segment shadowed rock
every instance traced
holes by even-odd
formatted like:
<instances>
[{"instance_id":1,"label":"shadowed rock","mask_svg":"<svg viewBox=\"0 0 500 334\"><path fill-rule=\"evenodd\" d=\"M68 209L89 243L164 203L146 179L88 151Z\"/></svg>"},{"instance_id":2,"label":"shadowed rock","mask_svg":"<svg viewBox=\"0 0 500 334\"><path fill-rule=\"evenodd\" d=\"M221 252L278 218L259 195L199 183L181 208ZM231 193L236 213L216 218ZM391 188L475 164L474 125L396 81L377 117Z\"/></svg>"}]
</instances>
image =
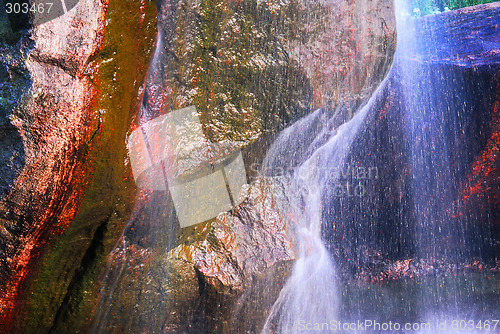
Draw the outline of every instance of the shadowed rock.
<instances>
[{"instance_id":1,"label":"shadowed rock","mask_svg":"<svg viewBox=\"0 0 500 334\"><path fill-rule=\"evenodd\" d=\"M286 212L279 205L285 195L278 180L262 179L250 186L248 197L232 213L223 213L212 221L183 229L180 236L179 244L166 253L156 245L163 236L154 237L142 234L155 222L149 221L145 226L139 219L129 227L123 240L124 244L114 251L111 266L113 270L108 276L113 284L107 284L107 295L102 297L103 302L96 310L95 316L98 322L94 328L115 334L127 329L139 333L158 331L167 333L237 331L244 328L260 328L266 316L266 311L272 304L288 272L290 261L294 259L292 238L287 228ZM251 317L246 312L251 305L260 309ZM262 289L271 280L276 283L264 293ZM121 309L131 315L129 321L124 321ZM155 207L154 200L149 200L147 207ZM125 292L119 288L125 286L130 287ZM135 313L144 310L140 317ZM166 207L172 204L167 202Z\"/></svg>"},{"instance_id":2,"label":"shadowed rock","mask_svg":"<svg viewBox=\"0 0 500 334\"><path fill-rule=\"evenodd\" d=\"M342 263L346 276L362 272L361 276L367 275L377 277L377 271L386 278L402 276L401 271L387 268L389 261L420 261L419 256L428 257L423 263L441 262L460 269L475 261L494 267L499 248L499 222L498 172L500 165L498 150L500 79L500 61L498 57L500 28L500 4L494 3L421 18L415 21L416 38L408 43L413 46L407 53L396 57L394 67L376 99L369 120L355 143L343 168L378 167L378 178L347 181L361 183L366 192L360 197L354 196L332 197L331 191L327 195L329 208L324 216L323 234L338 263ZM413 180L412 145L405 130L409 127L407 96L403 88L405 78L402 74L409 65L418 69L419 83L407 89L424 94L416 97L421 101L430 96L435 97L430 107L424 104L412 112L425 118L437 115L442 122L429 125L424 131L436 148L425 146L428 151L421 159L429 165L437 148L448 148L444 156L434 163L442 167L426 179L445 186L441 190L436 186L427 190L422 182L415 186ZM439 216L432 225L421 224L418 219L423 213L432 212ZM425 275L425 270L409 270L408 275ZM423 200L416 212L414 201L419 195ZM418 234L419 229L427 229L426 237L422 239ZM429 143L421 140L419 149ZM436 265L436 272L446 266ZM439 190L439 200L434 199ZM335 211L341 205L342 211Z\"/></svg>"}]
</instances>

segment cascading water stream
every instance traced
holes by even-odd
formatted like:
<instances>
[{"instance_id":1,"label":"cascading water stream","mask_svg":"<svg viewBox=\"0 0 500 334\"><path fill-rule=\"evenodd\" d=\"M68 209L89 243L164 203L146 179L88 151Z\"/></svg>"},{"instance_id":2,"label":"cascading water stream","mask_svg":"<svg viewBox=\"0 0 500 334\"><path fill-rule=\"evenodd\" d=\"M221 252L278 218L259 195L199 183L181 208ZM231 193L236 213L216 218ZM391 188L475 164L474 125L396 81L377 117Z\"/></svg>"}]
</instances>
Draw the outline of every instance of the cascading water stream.
<instances>
[{"instance_id":1,"label":"cascading water stream","mask_svg":"<svg viewBox=\"0 0 500 334\"><path fill-rule=\"evenodd\" d=\"M281 174L286 170L278 182L284 185L287 197L283 206L289 208L290 228L295 238L296 258L291 274L270 311L263 327L263 333L299 333L301 324L326 323L336 320L359 320L354 318L372 316L382 318L387 315L415 320L430 321L440 316L436 311L446 303L450 305L449 315L458 316L458 303L450 302L441 295L454 293L461 288L453 285L446 291L439 290L440 284L416 288L417 292L413 296L395 293L385 314L374 306L378 304L362 294L346 307L339 272L344 272L344 263L335 264L332 258L332 249L352 248L345 253L355 254L351 264L357 265L358 245L367 246L350 230L365 230L365 235L377 230L381 234L385 233L382 220L396 211L387 210L382 214L374 210L359 220L345 218L342 205L331 199L335 194L333 188L344 175L342 169L348 164L355 145L375 118L389 90L401 99L392 106L400 112L400 125L408 148L411 179L409 194L401 187L399 199L402 207L410 207L415 216L404 217L403 210L396 212L398 228L410 230L400 234L409 237L397 242L405 249L400 256L411 262L410 256L431 260L444 254L453 264L470 253L470 245L479 248L480 243L466 232L474 221L452 220L460 203L457 198L458 183L451 168L448 123L460 123L461 119L442 113L466 99L454 78L440 82L435 80L447 75L422 66L418 56L432 57L440 40L438 30L433 42L415 39L415 25L405 0L395 0L398 32L398 46L394 63L390 71L365 105L350 112L346 106L339 106L335 111L320 109L297 121L281 133L268 152L262 167L263 176ZM172 202L168 200L168 193L142 191L134 213L113 255L95 322L94 332L105 332L114 328L126 318L135 321L134 326L154 332L163 329L168 312L165 300L171 297L163 286L155 296L149 287L151 281L163 279L168 282L167 262L154 262L155 254L132 252L135 245L145 250L160 248L159 260L176 242L176 220ZM167 109L162 100L169 88L168 81L172 64L170 47L172 27L162 26L149 76L140 120L147 121L158 116ZM324 237L325 223L331 224L334 216L339 229L327 232L338 234L345 244L333 242ZM129 286L139 286L145 291L138 291L136 296L127 291ZM125 313L120 306L120 299L125 300L124 304L135 306ZM363 147L364 153L379 150L374 144ZM131 284L141 275L147 277L141 285ZM465 246L452 248L441 241L445 239L456 245ZM373 220L372 226L363 225L369 219ZM411 301L396 304L404 298ZM396 310L401 305L405 306L404 310ZM375 236L370 242L378 242ZM351 119L345 115L355 114ZM355 186L348 191L357 191ZM488 233L480 231L481 236Z\"/></svg>"},{"instance_id":2,"label":"cascading water stream","mask_svg":"<svg viewBox=\"0 0 500 334\"><path fill-rule=\"evenodd\" d=\"M457 192L451 174L445 115L443 111L446 106L446 95L455 94L457 100L463 99L455 84L448 81L449 87L442 86L447 80L440 81L435 79L439 74L431 71L440 71L424 65L417 59L427 52L426 58L433 58L441 39L438 35L434 36L435 31L431 29L432 35L427 38L417 38L416 26L409 0L395 0L395 9L398 37L398 46L395 58L396 71L400 81L403 100L402 114L404 122L403 126L407 144L409 148L412 177L411 191L415 216L414 242L416 246L416 257L432 261L442 257L448 262L457 263L461 251L465 253L466 249L452 248L442 242L446 236L452 245L458 245L460 239L464 238L462 229L454 228L448 210ZM455 309L445 317L458 318L458 305L450 305L439 297L444 291L431 285L420 288L419 318L425 321L436 321L435 313L440 309L451 307ZM454 287L446 287L452 291ZM441 72L441 77L446 75Z\"/></svg>"},{"instance_id":3,"label":"cascading water stream","mask_svg":"<svg viewBox=\"0 0 500 334\"><path fill-rule=\"evenodd\" d=\"M420 258L436 258L443 255L457 261L461 250L449 248L437 241L445 236L450 237L453 244L457 244L464 237L459 230L450 231L451 221L448 213L450 206L458 191L452 180L449 156L450 152L448 143L449 129L448 125L452 118L458 118L451 113L447 114L445 110L457 105L447 102L448 96L454 95L455 101L466 101L456 80L449 80L444 72L421 64L415 57L421 57L425 52L425 58L436 58L435 53L443 39L438 36L439 33L431 28L432 35L425 38L418 38L414 19L410 15L409 1L397 0L395 4L396 19L398 32L398 48L396 53L397 69L403 94L405 122L404 126L411 155L413 182L412 188L416 217L416 244ZM457 110L457 115L466 110ZM439 74L441 79L435 79Z\"/></svg>"},{"instance_id":4,"label":"cascading water stream","mask_svg":"<svg viewBox=\"0 0 500 334\"><path fill-rule=\"evenodd\" d=\"M305 161L294 168L286 183L290 195L289 204L292 209L292 228L296 236L297 258L289 278L272 308L263 330L264 333L296 333L302 323L329 323L337 318L339 303L338 289L336 285L337 276L334 264L321 237L322 217L323 213L322 204L325 191L331 183L340 177L339 173L331 175L334 170L338 172L349 152L351 145L368 114L376 93L368 103L356 113L353 118L336 129L331 126L338 115L334 115L319 133L317 138L323 138L326 134L331 133L331 137L319 147L314 147L318 140L313 141L312 148L313 152ZM264 170L275 170L279 161L273 154L282 155L293 139L293 134L303 133L316 121L321 110L314 113L285 131L273 145L264 163Z\"/></svg>"},{"instance_id":5,"label":"cascading water stream","mask_svg":"<svg viewBox=\"0 0 500 334\"><path fill-rule=\"evenodd\" d=\"M414 19L408 0L395 0L398 41L394 63L388 75L391 86L395 82L401 95L399 103L405 146L408 150L411 181L408 203L414 216L412 223L406 226L409 244L416 245L407 254L428 263L444 263L455 268L465 259L483 254L492 231L479 223L473 211L467 219L456 213L463 211L460 196L460 181L467 168L468 152L452 152L453 143L457 143L470 107L467 103L466 79L455 71L453 66L469 66L449 60L449 65L442 60L443 45L454 45L456 36L444 33L448 18L440 17L427 26L426 21ZM366 105L357 112L354 117L333 132L331 124L335 122L335 116L328 120L323 130L311 135L311 129L317 129L313 123L325 117L325 113L320 110L298 122L284 132L272 146L266 158L263 171L286 170L295 165L286 182L290 196L288 202L293 211L292 228L296 236L297 258L290 277L282 290L267 319L263 333L295 333L306 324L324 324L343 317L353 320L352 315L336 313L340 306L335 266L321 236L322 222L325 218L323 204L340 176L334 173L342 168L350 153L351 145L368 117L381 90L388 87L384 80ZM397 311L409 318L435 325L436 321L447 319L450 325L452 319L478 319L477 308L464 308L464 300L472 300L474 288L463 286L458 279L445 285L440 279L423 285L415 295L417 308ZM304 146L303 137L314 137L310 146L294 148L296 142ZM481 277L478 286L488 285ZM376 310L370 310L372 316L379 317ZM424 27L429 36L418 31ZM329 213L341 209L334 206ZM343 247L334 243L333 248ZM370 147L362 149L370 153ZM350 240L354 246L358 240ZM363 301L357 301L358 309ZM349 226L347 221L342 225Z\"/></svg>"},{"instance_id":6,"label":"cascading water stream","mask_svg":"<svg viewBox=\"0 0 500 334\"><path fill-rule=\"evenodd\" d=\"M416 257L430 262L439 261L458 268L461 262L469 258L480 257L487 251L488 237L492 232L483 224L479 223L478 213L472 212L466 218L460 213L466 211L460 193L460 176L465 169L462 164L468 160L468 152L454 152L452 144L467 126L467 114L471 112L470 95L467 91L467 77L454 69L460 67L472 67L469 62L443 58L443 45L456 45L456 36L449 34L445 29L451 16L442 15L432 23L412 18L412 9L409 1L395 0L395 8L398 36L398 46L395 58L396 71L401 85L405 139L410 152L412 172L412 194L415 217L414 241L416 246ZM437 282L421 288L418 298L420 302L419 317L426 322L447 321L449 325L454 319L479 319L485 315L478 314L478 310L470 305L465 306L463 300L473 300L473 289L468 291L455 282L444 284ZM482 46L479 39L468 45L470 51ZM488 279L479 275L477 286L483 285ZM481 332L472 328L467 332Z\"/></svg>"}]
</instances>

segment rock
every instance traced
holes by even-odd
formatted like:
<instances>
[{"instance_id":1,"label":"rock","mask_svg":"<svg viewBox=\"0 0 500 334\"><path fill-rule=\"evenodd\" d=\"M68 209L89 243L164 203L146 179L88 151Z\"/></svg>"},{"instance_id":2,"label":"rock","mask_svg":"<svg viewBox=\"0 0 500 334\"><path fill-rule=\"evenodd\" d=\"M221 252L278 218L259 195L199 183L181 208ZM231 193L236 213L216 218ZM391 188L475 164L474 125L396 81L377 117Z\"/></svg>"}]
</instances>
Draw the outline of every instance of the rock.
<instances>
[{"instance_id":1,"label":"rock","mask_svg":"<svg viewBox=\"0 0 500 334\"><path fill-rule=\"evenodd\" d=\"M7 13L7 5L8 3L12 4L15 3L11 0L2 0L0 3L1 10L0 17L0 42L9 45L14 45L22 38L29 35L28 30L31 26L29 18L29 14L25 13L24 14L22 10L16 13L13 9L11 13Z\"/></svg>"},{"instance_id":2,"label":"rock","mask_svg":"<svg viewBox=\"0 0 500 334\"><path fill-rule=\"evenodd\" d=\"M392 2L384 0L365 0L356 2L344 1L324 1L314 5L310 2L304 1L307 11L303 20L319 31L310 34L304 43L293 41L291 48L291 55L305 71L314 91L314 103L316 107L347 105L358 106L369 98L389 69L395 49L396 28ZM307 25L303 25L303 30L312 29Z\"/></svg>"},{"instance_id":3,"label":"rock","mask_svg":"<svg viewBox=\"0 0 500 334\"><path fill-rule=\"evenodd\" d=\"M105 291L94 314L94 326L112 334L130 330L138 333L163 332L167 333L236 331L244 325L249 328L261 328L269 309L286 278L294 253L286 218L278 205L278 197L284 196L278 181L260 179L250 187L248 198L231 213L223 213L213 221L182 229L179 244L167 252L158 246L166 243L150 236L141 237L143 227L135 224L129 227L123 240L124 244L115 250L110 270L105 287L122 287L115 290ZM263 312L256 312L253 319L245 310L252 305ZM271 280L275 282L272 288L262 288ZM130 315L130 321L124 321L123 311ZM155 206L155 199L147 204L148 209ZM154 222L149 221L149 230ZM240 311L240 317L234 317Z\"/></svg>"},{"instance_id":4,"label":"rock","mask_svg":"<svg viewBox=\"0 0 500 334\"><path fill-rule=\"evenodd\" d=\"M274 183L269 179L258 179L250 188L248 198L232 213L222 213L211 225L205 240L196 242L187 246L182 244L170 252L169 257L191 263L206 278L209 283L216 286L219 281L224 289L235 290L241 289L244 284L244 279L258 274L279 262L292 260L294 256L291 236L287 230L286 216L278 208L280 198L285 196L279 185Z\"/></svg>"},{"instance_id":5,"label":"rock","mask_svg":"<svg viewBox=\"0 0 500 334\"><path fill-rule=\"evenodd\" d=\"M14 46L8 46L2 43L0 49L2 56L0 56L0 146L2 149L0 156L0 200L4 198L8 193L13 182L20 172L24 164L24 147L21 135L18 130L12 123L15 118L14 113L19 104L23 92L28 89L31 83L30 76L25 63L27 51L23 50L30 49L29 37L25 37Z\"/></svg>"},{"instance_id":6,"label":"rock","mask_svg":"<svg viewBox=\"0 0 500 334\"><path fill-rule=\"evenodd\" d=\"M445 64L451 64L464 67L472 67L479 68L483 66L489 67L500 62L500 51L498 47L498 15L500 4L494 3L463 8L435 15L427 16L419 19L419 36L413 45L419 48L414 51L415 59L426 63ZM437 47L424 47L434 45Z\"/></svg>"},{"instance_id":7,"label":"rock","mask_svg":"<svg viewBox=\"0 0 500 334\"><path fill-rule=\"evenodd\" d=\"M404 54L404 59L396 57L392 71L370 107L371 113L357 140L353 144L350 155L343 168L378 167L378 178L349 181L361 183L366 191L363 197L334 197L327 193L326 207L332 208L324 215L323 235L336 259L350 276L364 270L381 269L388 262L412 260L428 262L427 257L451 264L469 262L476 258L487 264L494 262L498 252L498 221L500 205L497 194L499 160L498 149L498 107L500 80L499 74L500 63L495 53L500 46L497 36L500 32L498 24L492 24L492 20L500 15L500 4L490 4L422 18L416 21L416 45L429 45L437 35L446 40L446 48L436 47L433 53L424 48L422 54L418 47ZM447 184L446 191L440 192L438 204L435 200L437 189L432 189L430 199L423 201L421 212L432 212L438 219L428 226L422 226L415 208L415 198L424 196L423 184L415 186L412 172L415 167L411 149L411 139L407 131L409 123L406 101L408 92L403 91L401 73L409 66L418 66L421 82L430 83L436 100L431 111L424 103L418 112L426 116L437 114L443 124L434 124L425 130L444 137L441 145L450 151L437 164L443 164L441 170L433 174L440 184ZM382 255L383 260L367 258L363 252L367 247ZM427 274L428 266L424 266L411 275ZM438 155L432 156L429 150L426 162L439 159ZM478 35L470 30L471 25L477 27ZM424 92L426 86L414 88ZM427 234L418 236L424 230ZM341 212L334 209L341 207Z\"/></svg>"},{"instance_id":8,"label":"rock","mask_svg":"<svg viewBox=\"0 0 500 334\"><path fill-rule=\"evenodd\" d=\"M7 326L15 311L14 305L20 285L28 274L30 265L40 251L54 236L59 234L70 223L85 183L86 164L82 158L84 147L90 139L95 126L92 121L93 115L91 108L96 92L95 87L85 72L91 58L101 47L106 9L106 3L96 0L82 0L76 9L55 20L33 28L34 47L24 64L31 82L29 91L24 85L25 94L23 103L12 113L11 122L18 130L22 138L24 149L24 166L0 203L0 247L2 251L0 258L0 279L2 283L0 304L2 323ZM10 74L14 76L13 67Z\"/></svg>"},{"instance_id":9,"label":"rock","mask_svg":"<svg viewBox=\"0 0 500 334\"><path fill-rule=\"evenodd\" d=\"M24 164L24 147L21 135L18 130L12 123L15 118L14 113L21 103L21 98L23 94L31 85L31 80L29 72L26 66L27 57L33 46L27 26L13 24L10 19L14 20L13 16L7 14L4 8L4 0L0 4L2 7L0 14L0 145L1 149L0 158L0 200L4 198L9 191L12 184L20 172Z\"/></svg>"},{"instance_id":10,"label":"rock","mask_svg":"<svg viewBox=\"0 0 500 334\"><path fill-rule=\"evenodd\" d=\"M87 80L94 87L92 103L87 112L88 120L83 129L67 129L73 131L90 132L84 143L73 141L67 144L69 148L82 144L78 150L75 159L84 162L85 169L74 174L78 179L74 181L85 190L81 193L76 187L69 190L61 189L68 194L79 194L79 200L74 203L69 203L55 195L55 204L72 206L71 216L66 220L62 217L52 223L51 228L60 228L64 233L50 230L51 234L40 237L40 252L34 255L31 261L37 265L29 270L23 293L17 296L19 314L17 324L20 332L74 332L76 328L88 328L89 315L92 311L99 288L97 284L107 267L107 257L120 237L132 211L136 194L125 145L132 118L136 113L141 96L141 87L147 72L148 60L154 45L156 30L156 6L153 2L118 0L105 7L102 20L106 21L104 42L86 62L74 61L57 74L67 78L76 73L76 80ZM84 18L92 12L83 7L86 12L80 13ZM84 64L85 68L83 72L73 65ZM70 48L75 48L77 44L66 41ZM64 99L57 99L58 103L64 108ZM70 179L65 177L61 182L65 185ZM79 5L70 12L78 12ZM62 33L72 29L68 26ZM61 164L65 168L74 166Z\"/></svg>"},{"instance_id":11,"label":"rock","mask_svg":"<svg viewBox=\"0 0 500 334\"><path fill-rule=\"evenodd\" d=\"M319 19L311 15L308 1L254 1L240 2L218 1L209 4L202 1L165 1L160 8L159 19L160 33L157 52L152 62L151 73L146 84L142 109L137 121L140 125L165 113L194 104L200 112L200 119L208 139L214 143L229 142L247 145L278 131L317 105L330 102L334 105L349 100L353 106L362 103L385 74L391 61L394 48L394 24L391 2L344 3L345 7L328 7L324 1L316 7ZM168 193L141 191L133 215L121 241L113 253L97 306L93 314L92 327L105 332L242 332L259 332L289 272L293 258L293 235L286 227L287 209L276 206L284 202L273 197L283 193L280 185L257 177L255 172L267 149L266 144L243 152L248 159L248 151L258 152L250 174L257 182L251 186L249 199L231 213L223 213L215 220L179 231ZM319 27L317 31L304 31L305 42L289 28L299 22L284 9L307 16ZM323 51L335 52L335 57L311 57L306 61L290 47L307 49L305 53L320 52L313 47L319 43ZM373 20L359 25L357 31L351 21L362 22L364 15L373 16ZM332 30L321 31L322 20L333 26ZM366 44L356 46L355 38L366 39ZM332 77L331 73L339 68L345 72ZM315 90L319 93L315 101L310 93ZM298 44L291 46L287 39L294 39ZM299 2L303 8L289 8ZM347 93L350 88L355 88L355 94ZM336 37L336 30L341 31L343 36ZM359 62L359 67L350 67Z\"/></svg>"},{"instance_id":12,"label":"rock","mask_svg":"<svg viewBox=\"0 0 500 334\"><path fill-rule=\"evenodd\" d=\"M180 245L169 252L168 258L175 263L182 263L182 270L196 270L199 280L211 294L203 312L210 314L210 305L222 301L222 306L217 309L218 317L206 317L207 326L213 331L234 332L244 332L243 327L262 329L267 313L288 274L290 261L294 260L293 236L288 226L286 212L278 203L283 202L285 195L279 181L275 179L258 179L250 188L248 198L231 213L223 213L210 225L209 230L203 240L186 245ZM272 281L273 285L268 296L256 298L255 291L258 285L260 289ZM254 313L253 317L249 316L247 308L253 304L259 311ZM167 317L166 327L178 325ZM274 272L276 276L266 278L269 272ZM173 308L171 312L180 312L180 309ZM196 309L192 306L186 309ZM177 291L172 292L177 295Z\"/></svg>"},{"instance_id":13,"label":"rock","mask_svg":"<svg viewBox=\"0 0 500 334\"><path fill-rule=\"evenodd\" d=\"M359 2L255 1L238 2L219 0L210 5L198 0L175 2L166 1L159 15L163 50L159 50L154 64L165 64L154 69L159 74L151 77L146 89L143 117L148 120L170 110L177 110L194 104L199 111L205 134L213 142L229 140L249 143L278 131L314 109L329 104L335 105L346 102L361 103L368 97L385 75L391 61L395 46L395 29L392 2L385 0L372 0Z\"/></svg>"},{"instance_id":14,"label":"rock","mask_svg":"<svg viewBox=\"0 0 500 334\"><path fill-rule=\"evenodd\" d=\"M99 66L123 56L123 49L113 45L100 52L106 23L113 27L114 20L106 21L107 1L82 0L69 14L33 28L34 49L25 64L33 82L22 107L14 113L13 123L21 136L24 149L23 167L13 180L0 204L0 267L2 324L20 323L25 319L32 331L72 332L76 328L87 329L91 316L86 312L92 307L104 265L103 255L120 236L129 211L126 207L130 198L115 189L131 180L123 165L125 135L134 105L121 104L140 84L142 77L128 65L145 66L134 62L116 65L105 77L114 79L99 81ZM125 248L118 247L114 254L118 258L108 270L114 273L124 267L121 291L111 289L114 305L104 304L105 318L118 326L102 327L119 332L130 328L148 333L155 329L176 332L196 328L204 330L258 331L286 276L293 258L292 238L286 228L286 211L277 207L268 187L280 189L278 184L267 184L261 180L251 188L250 198L235 212L221 215L193 240L177 246L153 228L154 224L175 221L154 211L147 211L147 194L139 193L135 215L125 233ZM261 43L268 45L280 44L280 53L268 48L264 61L258 54L246 58L246 37L238 37L238 48L231 48L230 38L223 46L228 53L218 60L218 67L228 70L218 77L228 90L217 91L219 100L211 101L204 112L208 136L215 141L251 142L263 134L274 133L310 110L312 101L318 104L348 100L352 88L354 104L362 102L384 74L390 62L394 45L394 28L390 2L342 3L340 7L322 8L327 14L321 18L338 25L342 36L334 38L335 29L318 34L305 45L293 46L308 53L339 50L338 59L319 57L300 67L301 52L286 49L278 34L270 34ZM150 81L144 90L146 115L137 116L146 118L168 109L172 104L157 100L168 84ZM198 43L194 51L202 53L209 74L198 87L211 87L217 66L213 67L213 45ZM226 92L233 98L219 116L215 107ZM22 283L34 273L37 266L43 266L42 275L36 278L33 286ZM169 21L176 12L167 6L159 16L159 21ZM43 262L39 261L47 245L59 237L65 231ZM173 77L185 93L184 79L200 78L195 75ZM232 36L242 36L235 25L227 25L224 30ZM211 95L210 88L195 96L200 104ZM25 315L23 305L25 296L32 293L30 309ZM262 18L278 20L270 5ZM144 39L140 32L135 36L131 22L125 31L138 40ZM232 52L236 52L246 61L229 63ZM100 100L106 93L118 107L111 107ZM241 11L246 2L230 2L235 12ZM115 75L125 83L119 90L114 90ZM374 21L361 24L367 9ZM172 30L167 29L162 41L170 43ZM375 42L359 45L355 41L358 37ZM190 100L173 101L174 110ZM249 76L243 84L237 80L246 78L246 69L259 78ZM178 232L173 228L165 233L171 239ZM207 37L212 32L197 25ZM140 16L144 15L145 2L141 2ZM131 51L141 45L125 44ZM163 68L158 78L169 71L173 68ZM196 74L192 61L189 74ZM271 29L276 20L265 24ZM247 311L257 309L255 317ZM359 31L351 31L353 26L360 26ZM335 69L323 67L330 62ZM177 56L183 56L181 44ZM100 108L92 108L98 99ZM161 208L162 202L149 208ZM101 142L102 137L115 139ZM93 149L102 154L91 155ZM121 35L123 43L130 41Z\"/></svg>"},{"instance_id":15,"label":"rock","mask_svg":"<svg viewBox=\"0 0 500 334\"><path fill-rule=\"evenodd\" d=\"M429 276L436 277L441 277L454 276L461 273L493 272L498 271L498 261L490 264L481 263L478 259L468 264L467 262L457 264L448 262L442 259L430 259L426 260L422 259L417 260L413 259L403 259L405 260L390 261L386 260L376 268L363 268L354 278L366 283L383 282L393 282L401 280L404 281L410 279L414 279L418 281L427 280Z\"/></svg>"}]
</instances>

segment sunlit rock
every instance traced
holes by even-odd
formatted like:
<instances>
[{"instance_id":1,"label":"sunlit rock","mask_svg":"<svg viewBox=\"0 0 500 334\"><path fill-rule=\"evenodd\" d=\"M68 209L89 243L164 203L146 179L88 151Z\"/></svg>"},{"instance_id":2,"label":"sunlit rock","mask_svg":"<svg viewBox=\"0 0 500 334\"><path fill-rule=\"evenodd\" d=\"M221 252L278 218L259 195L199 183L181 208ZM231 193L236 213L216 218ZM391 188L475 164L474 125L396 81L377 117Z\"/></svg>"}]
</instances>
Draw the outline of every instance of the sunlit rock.
<instances>
[{"instance_id":1,"label":"sunlit rock","mask_svg":"<svg viewBox=\"0 0 500 334\"><path fill-rule=\"evenodd\" d=\"M47 242L64 230L71 220L76 211L77 200L84 186L85 163L82 159L83 149L90 139L95 126L90 108L96 93L95 85L84 71L91 69L90 59L101 47L106 9L106 3L95 0L84 0L72 11L46 24L33 27L31 34L34 45L25 63L31 82L30 88L26 90L21 103L11 116L12 123L18 130L22 138L24 147L24 166L0 204L0 243L2 251L0 265L0 278L3 283L0 306L3 319L9 319L14 311L13 305L19 285L28 274L28 265L37 255Z\"/></svg>"},{"instance_id":2,"label":"sunlit rock","mask_svg":"<svg viewBox=\"0 0 500 334\"><path fill-rule=\"evenodd\" d=\"M250 290L255 282L263 279L265 274L270 268L285 264L295 258L295 254L292 235L288 229L288 216L278 204L286 198L283 189L278 180L260 179L250 186L248 196L242 204L230 213L223 213L214 221L206 225L203 240L180 245L168 253L169 262L173 263L173 275L178 275L177 272L191 272L195 270L198 274L198 284L207 284L214 294L213 298L227 298L225 302L237 308L238 300L245 292ZM237 322L233 324L228 309L221 319L212 319L210 325L220 327L226 322L231 324L225 326L238 326ZM183 293L184 289L177 291L175 289L171 292L176 296ZM252 325L258 327L264 325L256 319ZM181 309L174 308L168 312L181 312ZM196 296L191 296L192 304L196 300ZM180 326L173 321L169 326ZM244 299L239 303L245 303ZM285 275L286 271L280 274Z\"/></svg>"}]
</instances>

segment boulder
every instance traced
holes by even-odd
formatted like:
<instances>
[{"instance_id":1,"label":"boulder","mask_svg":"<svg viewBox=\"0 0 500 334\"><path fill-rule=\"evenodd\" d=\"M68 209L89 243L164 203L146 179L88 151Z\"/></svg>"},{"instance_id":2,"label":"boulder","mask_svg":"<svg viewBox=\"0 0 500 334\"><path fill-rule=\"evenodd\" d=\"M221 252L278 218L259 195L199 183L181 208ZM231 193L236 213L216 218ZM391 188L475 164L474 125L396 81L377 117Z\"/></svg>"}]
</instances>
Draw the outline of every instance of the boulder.
<instances>
[{"instance_id":1,"label":"boulder","mask_svg":"<svg viewBox=\"0 0 500 334\"><path fill-rule=\"evenodd\" d=\"M46 24L32 28L31 37L34 41L33 49L25 60L26 71L31 81L30 88L26 88L23 103L12 113L11 123L18 130L23 142L24 152L23 167L0 203L0 279L3 283L1 294L1 317L7 319L12 316L19 285L28 276L30 263L52 236L61 232L71 221L85 182L85 162L82 158L83 149L97 127L91 109L96 93L96 86L86 74L91 59L101 47L107 3L95 0L83 0L75 10Z\"/></svg>"},{"instance_id":2,"label":"boulder","mask_svg":"<svg viewBox=\"0 0 500 334\"><path fill-rule=\"evenodd\" d=\"M288 227L286 211L278 206L285 195L278 179L259 179L248 189L248 197L233 212L221 213L215 220L179 230L179 242L164 254L157 246L166 243L145 235L140 221L128 227L122 243L115 250L105 286L107 290L101 294L100 303L94 312L94 327L107 332L118 333L125 330L141 333L158 332L170 333L208 331L236 332L245 328L261 328L267 314L265 310L269 309L286 278L294 253L293 238ZM260 310L251 317L245 310L252 305ZM130 314L129 321L124 321L123 313L122 309ZM260 290L272 280L273 286ZM156 202L149 200L147 206L152 206Z\"/></svg>"}]
</instances>

